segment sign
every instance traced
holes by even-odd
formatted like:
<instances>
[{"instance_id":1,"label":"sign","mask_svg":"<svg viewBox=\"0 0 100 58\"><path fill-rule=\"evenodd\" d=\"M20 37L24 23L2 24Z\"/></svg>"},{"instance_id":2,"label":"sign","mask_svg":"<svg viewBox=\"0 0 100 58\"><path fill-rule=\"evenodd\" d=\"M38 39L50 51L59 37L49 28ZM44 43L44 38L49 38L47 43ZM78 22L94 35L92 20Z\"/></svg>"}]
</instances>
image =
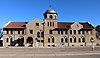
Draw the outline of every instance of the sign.
<instances>
[{"instance_id":1,"label":"sign","mask_svg":"<svg viewBox=\"0 0 100 58\"><path fill-rule=\"evenodd\" d=\"M65 44L62 42L59 44L62 46Z\"/></svg>"}]
</instances>

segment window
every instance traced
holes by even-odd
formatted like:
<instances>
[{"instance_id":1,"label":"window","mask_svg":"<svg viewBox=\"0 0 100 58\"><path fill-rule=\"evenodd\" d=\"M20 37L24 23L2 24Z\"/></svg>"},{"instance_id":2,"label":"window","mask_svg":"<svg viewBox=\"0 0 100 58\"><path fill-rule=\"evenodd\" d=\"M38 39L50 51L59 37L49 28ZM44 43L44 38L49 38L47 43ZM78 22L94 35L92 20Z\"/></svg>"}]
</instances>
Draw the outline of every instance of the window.
<instances>
[{"instance_id":1,"label":"window","mask_svg":"<svg viewBox=\"0 0 100 58\"><path fill-rule=\"evenodd\" d=\"M80 34L80 30L78 30L78 34Z\"/></svg>"},{"instance_id":2,"label":"window","mask_svg":"<svg viewBox=\"0 0 100 58\"><path fill-rule=\"evenodd\" d=\"M24 34L24 30L22 30L22 34Z\"/></svg>"},{"instance_id":3,"label":"window","mask_svg":"<svg viewBox=\"0 0 100 58\"><path fill-rule=\"evenodd\" d=\"M82 42L85 42L85 38L82 38Z\"/></svg>"},{"instance_id":4,"label":"window","mask_svg":"<svg viewBox=\"0 0 100 58\"><path fill-rule=\"evenodd\" d=\"M74 42L76 43L76 38L74 38Z\"/></svg>"},{"instance_id":5,"label":"window","mask_svg":"<svg viewBox=\"0 0 100 58\"><path fill-rule=\"evenodd\" d=\"M54 38L52 38L52 43L54 43Z\"/></svg>"},{"instance_id":6,"label":"window","mask_svg":"<svg viewBox=\"0 0 100 58\"><path fill-rule=\"evenodd\" d=\"M47 22L48 27L49 26L49 22Z\"/></svg>"},{"instance_id":7,"label":"window","mask_svg":"<svg viewBox=\"0 0 100 58\"><path fill-rule=\"evenodd\" d=\"M52 30L49 30L49 34L52 34Z\"/></svg>"},{"instance_id":8,"label":"window","mask_svg":"<svg viewBox=\"0 0 100 58\"><path fill-rule=\"evenodd\" d=\"M52 15L50 15L49 18L52 19Z\"/></svg>"},{"instance_id":9,"label":"window","mask_svg":"<svg viewBox=\"0 0 100 58\"><path fill-rule=\"evenodd\" d=\"M50 38L48 38L48 43L50 43Z\"/></svg>"},{"instance_id":10,"label":"window","mask_svg":"<svg viewBox=\"0 0 100 58\"><path fill-rule=\"evenodd\" d=\"M37 40L37 42L40 42L40 40Z\"/></svg>"},{"instance_id":11,"label":"window","mask_svg":"<svg viewBox=\"0 0 100 58\"><path fill-rule=\"evenodd\" d=\"M61 34L63 34L63 31L61 31Z\"/></svg>"},{"instance_id":12,"label":"window","mask_svg":"<svg viewBox=\"0 0 100 58\"><path fill-rule=\"evenodd\" d=\"M37 37L40 37L40 32L37 32Z\"/></svg>"},{"instance_id":13,"label":"window","mask_svg":"<svg viewBox=\"0 0 100 58\"><path fill-rule=\"evenodd\" d=\"M68 34L68 31L65 31L65 34Z\"/></svg>"},{"instance_id":14,"label":"window","mask_svg":"<svg viewBox=\"0 0 100 58\"><path fill-rule=\"evenodd\" d=\"M52 22L52 23L54 27L54 22Z\"/></svg>"},{"instance_id":15,"label":"window","mask_svg":"<svg viewBox=\"0 0 100 58\"><path fill-rule=\"evenodd\" d=\"M12 37L10 40L10 43L12 43Z\"/></svg>"},{"instance_id":16,"label":"window","mask_svg":"<svg viewBox=\"0 0 100 58\"><path fill-rule=\"evenodd\" d=\"M44 40L41 40L41 43L44 43Z\"/></svg>"},{"instance_id":17,"label":"window","mask_svg":"<svg viewBox=\"0 0 100 58\"><path fill-rule=\"evenodd\" d=\"M78 42L81 42L81 39L79 37Z\"/></svg>"},{"instance_id":18,"label":"window","mask_svg":"<svg viewBox=\"0 0 100 58\"><path fill-rule=\"evenodd\" d=\"M12 35L13 33L12 29L11 31L10 29L11 33Z\"/></svg>"},{"instance_id":19,"label":"window","mask_svg":"<svg viewBox=\"0 0 100 58\"><path fill-rule=\"evenodd\" d=\"M7 44L9 41L8 37L6 40Z\"/></svg>"},{"instance_id":20,"label":"window","mask_svg":"<svg viewBox=\"0 0 100 58\"><path fill-rule=\"evenodd\" d=\"M55 45L52 45L52 47L55 47Z\"/></svg>"},{"instance_id":21,"label":"window","mask_svg":"<svg viewBox=\"0 0 100 58\"><path fill-rule=\"evenodd\" d=\"M9 34L9 30L7 30L7 34Z\"/></svg>"},{"instance_id":22,"label":"window","mask_svg":"<svg viewBox=\"0 0 100 58\"><path fill-rule=\"evenodd\" d=\"M36 23L36 26L39 26L39 23Z\"/></svg>"},{"instance_id":23,"label":"window","mask_svg":"<svg viewBox=\"0 0 100 58\"><path fill-rule=\"evenodd\" d=\"M56 20L56 15L55 18Z\"/></svg>"},{"instance_id":24,"label":"window","mask_svg":"<svg viewBox=\"0 0 100 58\"><path fill-rule=\"evenodd\" d=\"M50 45L47 46L50 47Z\"/></svg>"},{"instance_id":25,"label":"window","mask_svg":"<svg viewBox=\"0 0 100 58\"><path fill-rule=\"evenodd\" d=\"M72 38L70 38L70 42L72 43Z\"/></svg>"},{"instance_id":26,"label":"window","mask_svg":"<svg viewBox=\"0 0 100 58\"><path fill-rule=\"evenodd\" d=\"M30 34L33 34L33 30L30 30Z\"/></svg>"},{"instance_id":27,"label":"window","mask_svg":"<svg viewBox=\"0 0 100 58\"><path fill-rule=\"evenodd\" d=\"M70 30L70 34L72 34L72 30Z\"/></svg>"},{"instance_id":28,"label":"window","mask_svg":"<svg viewBox=\"0 0 100 58\"><path fill-rule=\"evenodd\" d=\"M60 34L60 31L58 29L58 34Z\"/></svg>"},{"instance_id":29,"label":"window","mask_svg":"<svg viewBox=\"0 0 100 58\"><path fill-rule=\"evenodd\" d=\"M85 34L84 30L83 32L82 30L82 34Z\"/></svg>"},{"instance_id":30,"label":"window","mask_svg":"<svg viewBox=\"0 0 100 58\"><path fill-rule=\"evenodd\" d=\"M66 37L65 40L66 44L68 41L68 39Z\"/></svg>"},{"instance_id":31,"label":"window","mask_svg":"<svg viewBox=\"0 0 100 58\"><path fill-rule=\"evenodd\" d=\"M18 30L18 34L20 34L20 30Z\"/></svg>"},{"instance_id":32,"label":"window","mask_svg":"<svg viewBox=\"0 0 100 58\"><path fill-rule=\"evenodd\" d=\"M50 22L50 26L53 26L53 22Z\"/></svg>"},{"instance_id":33,"label":"window","mask_svg":"<svg viewBox=\"0 0 100 58\"><path fill-rule=\"evenodd\" d=\"M74 30L74 34L76 34L76 30Z\"/></svg>"},{"instance_id":34,"label":"window","mask_svg":"<svg viewBox=\"0 0 100 58\"><path fill-rule=\"evenodd\" d=\"M63 42L63 38L61 38L61 42Z\"/></svg>"},{"instance_id":35,"label":"window","mask_svg":"<svg viewBox=\"0 0 100 58\"><path fill-rule=\"evenodd\" d=\"M88 31L85 32L88 34Z\"/></svg>"},{"instance_id":36,"label":"window","mask_svg":"<svg viewBox=\"0 0 100 58\"><path fill-rule=\"evenodd\" d=\"M44 31L41 32L41 37L44 37Z\"/></svg>"}]
</instances>

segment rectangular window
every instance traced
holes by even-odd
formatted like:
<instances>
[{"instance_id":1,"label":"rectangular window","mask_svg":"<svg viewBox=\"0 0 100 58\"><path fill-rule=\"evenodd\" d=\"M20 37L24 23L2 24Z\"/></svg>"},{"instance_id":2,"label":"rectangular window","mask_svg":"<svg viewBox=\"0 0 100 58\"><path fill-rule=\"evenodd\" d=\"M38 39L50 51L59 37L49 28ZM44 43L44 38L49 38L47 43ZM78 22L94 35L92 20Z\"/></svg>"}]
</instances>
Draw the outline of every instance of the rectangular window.
<instances>
[{"instance_id":1,"label":"rectangular window","mask_svg":"<svg viewBox=\"0 0 100 58\"><path fill-rule=\"evenodd\" d=\"M9 30L7 30L7 34L9 34Z\"/></svg>"},{"instance_id":2,"label":"rectangular window","mask_svg":"<svg viewBox=\"0 0 100 58\"><path fill-rule=\"evenodd\" d=\"M58 34L60 34L60 31L58 29Z\"/></svg>"},{"instance_id":3,"label":"rectangular window","mask_svg":"<svg viewBox=\"0 0 100 58\"><path fill-rule=\"evenodd\" d=\"M14 31L10 30L11 34L13 34L13 32Z\"/></svg>"},{"instance_id":4,"label":"rectangular window","mask_svg":"<svg viewBox=\"0 0 100 58\"><path fill-rule=\"evenodd\" d=\"M88 34L88 31L85 32Z\"/></svg>"},{"instance_id":5,"label":"rectangular window","mask_svg":"<svg viewBox=\"0 0 100 58\"><path fill-rule=\"evenodd\" d=\"M76 30L74 30L74 34L76 34Z\"/></svg>"},{"instance_id":6,"label":"rectangular window","mask_svg":"<svg viewBox=\"0 0 100 58\"><path fill-rule=\"evenodd\" d=\"M39 23L36 23L36 26L39 26Z\"/></svg>"},{"instance_id":7,"label":"rectangular window","mask_svg":"<svg viewBox=\"0 0 100 58\"><path fill-rule=\"evenodd\" d=\"M24 30L22 30L22 34L24 34Z\"/></svg>"},{"instance_id":8,"label":"rectangular window","mask_svg":"<svg viewBox=\"0 0 100 58\"><path fill-rule=\"evenodd\" d=\"M72 30L70 30L70 34L72 34Z\"/></svg>"},{"instance_id":9,"label":"rectangular window","mask_svg":"<svg viewBox=\"0 0 100 58\"><path fill-rule=\"evenodd\" d=\"M48 27L49 26L49 22L47 22Z\"/></svg>"},{"instance_id":10,"label":"rectangular window","mask_svg":"<svg viewBox=\"0 0 100 58\"><path fill-rule=\"evenodd\" d=\"M61 34L63 34L63 31L61 31Z\"/></svg>"},{"instance_id":11,"label":"rectangular window","mask_svg":"<svg viewBox=\"0 0 100 58\"><path fill-rule=\"evenodd\" d=\"M70 42L72 43L72 38L70 38Z\"/></svg>"},{"instance_id":12,"label":"rectangular window","mask_svg":"<svg viewBox=\"0 0 100 58\"><path fill-rule=\"evenodd\" d=\"M54 27L54 22L52 23L53 25Z\"/></svg>"},{"instance_id":13,"label":"rectangular window","mask_svg":"<svg viewBox=\"0 0 100 58\"><path fill-rule=\"evenodd\" d=\"M68 34L68 31L65 31L65 34Z\"/></svg>"},{"instance_id":14,"label":"rectangular window","mask_svg":"<svg viewBox=\"0 0 100 58\"><path fill-rule=\"evenodd\" d=\"M30 34L33 34L33 30L30 30Z\"/></svg>"},{"instance_id":15,"label":"rectangular window","mask_svg":"<svg viewBox=\"0 0 100 58\"><path fill-rule=\"evenodd\" d=\"M18 34L20 34L20 30L18 30Z\"/></svg>"},{"instance_id":16,"label":"rectangular window","mask_svg":"<svg viewBox=\"0 0 100 58\"><path fill-rule=\"evenodd\" d=\"M50 22L50 26L52 26L52 22Z\"/></svg>"},{"instance_id":17,"label":"rectangular window","mask_svg":"<svg viewBox=\"0 0 100 58\"><path fill-rule=\"evenodd\" d=\"M82 30L82 34L85 34L84 30L83 32Z\"/></svg>"},{"instance_id":18,"label":"rectangular window","mask_svg":"<svg viewBox=\"0 0 100 58\"><path fill-rule=\"evenodd\" d=\"M80 30L78 30L78 34L80 34Z\"/></svg>"},{"instance_id":19,"label":"rectangular window","mask_svg":"<svg viewBox=\"0 0 100 58\"><path fill-rule=\"evenodd\" d=\"M49 34L52 34L52 30L49 30Z\"/></svg>"},{"instance_id":20,"label":"rectangular window","mask_svg":"<svg viewBox=\"0 0 100 58\"><path fill-rule=\"evenodd\" d=\"M44 40L41 40L41 43L44 43Z\"/></svg>"},{"instance_id":21,"label":"rectangular window","mask_svg":"<svg viewBox=\"0 0 100 58\"><path fill-rule=\"evenodd\" d=\"M44 31L41 32L41 37L44 37Z\"/></svg>"}]
</instances>

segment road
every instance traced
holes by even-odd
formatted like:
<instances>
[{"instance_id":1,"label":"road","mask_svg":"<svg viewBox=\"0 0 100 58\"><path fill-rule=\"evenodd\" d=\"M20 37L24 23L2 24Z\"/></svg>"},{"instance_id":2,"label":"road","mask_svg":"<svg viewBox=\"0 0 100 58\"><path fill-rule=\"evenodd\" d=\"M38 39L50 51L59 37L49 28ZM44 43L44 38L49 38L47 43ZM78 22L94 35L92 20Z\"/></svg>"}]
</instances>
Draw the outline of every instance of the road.
<instances>
[{"instance_id":1,"label":"road","mask_svg":"<svg viewBox=\"0 0 100 58\"><path fill-rule=\"evenodd\" d=\"M94 52L93 50L92 52L90 47L82 47L78 48L72 47L67 47L69 48L64 49L66 48L0 48L0 58L100 58L100 47L95 47Z\"/></svg>"}]
</instances>

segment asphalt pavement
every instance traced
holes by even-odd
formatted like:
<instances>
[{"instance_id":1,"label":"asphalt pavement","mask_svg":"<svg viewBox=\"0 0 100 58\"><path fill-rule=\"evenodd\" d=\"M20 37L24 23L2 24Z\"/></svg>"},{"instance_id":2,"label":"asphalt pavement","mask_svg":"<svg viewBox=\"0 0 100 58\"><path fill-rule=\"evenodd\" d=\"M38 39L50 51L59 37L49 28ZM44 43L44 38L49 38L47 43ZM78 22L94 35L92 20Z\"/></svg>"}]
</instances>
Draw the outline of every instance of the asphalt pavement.
<instances>
[{"instance_id":1,"label":"asphalt pavement","mask_svg":"<svg viewBox=\"0 0 100 58\"><path fill-rule=\"evenodd\" d=\"M95 47L93 52L91 48L92 47L78 47L80 48L74 47L60 48L26 48L20 47L14 48L16 47L13 47L9 48L0 48L0 58L100 58L100 47Z\"/></svg>"}]
</instances>

